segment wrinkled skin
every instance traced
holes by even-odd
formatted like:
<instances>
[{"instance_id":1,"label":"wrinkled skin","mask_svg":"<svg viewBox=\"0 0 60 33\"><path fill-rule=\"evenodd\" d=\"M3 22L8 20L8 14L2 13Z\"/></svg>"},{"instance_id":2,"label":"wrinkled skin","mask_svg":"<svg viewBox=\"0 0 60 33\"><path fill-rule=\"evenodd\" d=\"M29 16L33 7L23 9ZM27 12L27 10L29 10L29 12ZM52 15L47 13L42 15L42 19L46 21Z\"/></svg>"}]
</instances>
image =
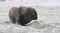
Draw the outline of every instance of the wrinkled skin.
<instances>
[{"instance_id":1,"label":"wrinkled skin","mask_svg":"<svg viewBox=\"0 0 60 33\"><path fill-rule=\"evenodd\" d=\"M18 7L12 7L9 12L9 16L10 18L13 23L17 23L24 26L28 23L33 20L37 20L37 13L35 9L30 7L22 7L16 8Z\"/></svg>"}]
</instances>

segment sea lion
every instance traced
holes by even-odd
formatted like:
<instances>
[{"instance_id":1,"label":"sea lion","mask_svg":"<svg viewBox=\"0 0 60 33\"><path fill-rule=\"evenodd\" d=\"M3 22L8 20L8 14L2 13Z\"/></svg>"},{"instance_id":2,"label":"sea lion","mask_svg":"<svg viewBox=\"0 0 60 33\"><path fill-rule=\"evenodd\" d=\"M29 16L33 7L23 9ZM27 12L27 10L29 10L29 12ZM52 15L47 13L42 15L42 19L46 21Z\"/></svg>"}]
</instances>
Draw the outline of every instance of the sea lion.
<instances>
[{"instance_id":1,"label":"sea lion","mask_svg":"<svg viewBox=\"0 0 60 33\"><path fill-rule=\"evenodd\" d=\"M9 15L10 19L14 22L12 23L17 23L21 25L26 26L26 24L32 21L33 20L37 20L37 13L35 9L30 7L22 7L16 8L18 7L12 7L9 12Z\"/></svg>"}]
</instances>

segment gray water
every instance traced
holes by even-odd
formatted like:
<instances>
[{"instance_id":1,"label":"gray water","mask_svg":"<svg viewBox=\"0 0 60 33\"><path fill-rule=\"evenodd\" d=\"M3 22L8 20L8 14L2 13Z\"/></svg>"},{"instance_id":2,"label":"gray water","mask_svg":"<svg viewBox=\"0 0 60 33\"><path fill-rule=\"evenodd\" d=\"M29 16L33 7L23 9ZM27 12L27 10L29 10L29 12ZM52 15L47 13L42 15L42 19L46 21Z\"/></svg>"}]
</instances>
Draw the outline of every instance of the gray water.
<instances>
[{"instance_id":1,"label":"gray water","mask_svg":"<svg viewBox=\"0 0 60 33\"><path fill-rule=\"evenodd\" d=\"M53 6L48 6L47 8L46 6L42 6L42 5L41 6L39 5L40 3L38 2L38 0L35 1L35 0L34 0L34 2L31 0L31 1L27 1L27 0L24 1L24 0L6 0L5 2L3 1L3 2L0 2L0 5L1 7L0 7L0 33L60 33L60 7L56 5L54 7ZM19 7L19 6L23 6L24 5L24 6L32 7L36 9L38 15L38 19L36 20L31 21L31 23L28 24L28 26L22 26L17 24L13 24L10 22L10 20L9 20L9 11L11 7ZM35 2L37 3L35 4ZM50 1L51 2L50 0L48 2ZM53 0L53 1L55 1ZM54 4L52 3L52 4ZM37 2L36 1L37 1ZM50 3L49 3L50 4Z\"/></svg>"}]
</instances>

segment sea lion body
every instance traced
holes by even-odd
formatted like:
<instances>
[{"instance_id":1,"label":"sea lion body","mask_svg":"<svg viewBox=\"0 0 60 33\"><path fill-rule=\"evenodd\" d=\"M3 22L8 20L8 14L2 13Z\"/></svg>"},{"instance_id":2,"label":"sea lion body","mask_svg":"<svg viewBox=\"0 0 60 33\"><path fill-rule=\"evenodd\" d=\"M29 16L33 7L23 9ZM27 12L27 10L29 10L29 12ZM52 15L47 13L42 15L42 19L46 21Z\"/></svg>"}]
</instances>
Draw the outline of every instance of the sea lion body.
<instances>
[{"instance_id":1,"label":"sea lion body","mask_svg":"<svg viewBox=\"0 0 60 33\"><path fill-rule=\"evenodd\" d=\"M22 7L16 8L18 7L14 7L10 9L9 16L11 20L15 23L17 23L24 26L28 23L33 20L37 20L37 13L35 9L30 7Z\"/></svg>"}]
</instances>

